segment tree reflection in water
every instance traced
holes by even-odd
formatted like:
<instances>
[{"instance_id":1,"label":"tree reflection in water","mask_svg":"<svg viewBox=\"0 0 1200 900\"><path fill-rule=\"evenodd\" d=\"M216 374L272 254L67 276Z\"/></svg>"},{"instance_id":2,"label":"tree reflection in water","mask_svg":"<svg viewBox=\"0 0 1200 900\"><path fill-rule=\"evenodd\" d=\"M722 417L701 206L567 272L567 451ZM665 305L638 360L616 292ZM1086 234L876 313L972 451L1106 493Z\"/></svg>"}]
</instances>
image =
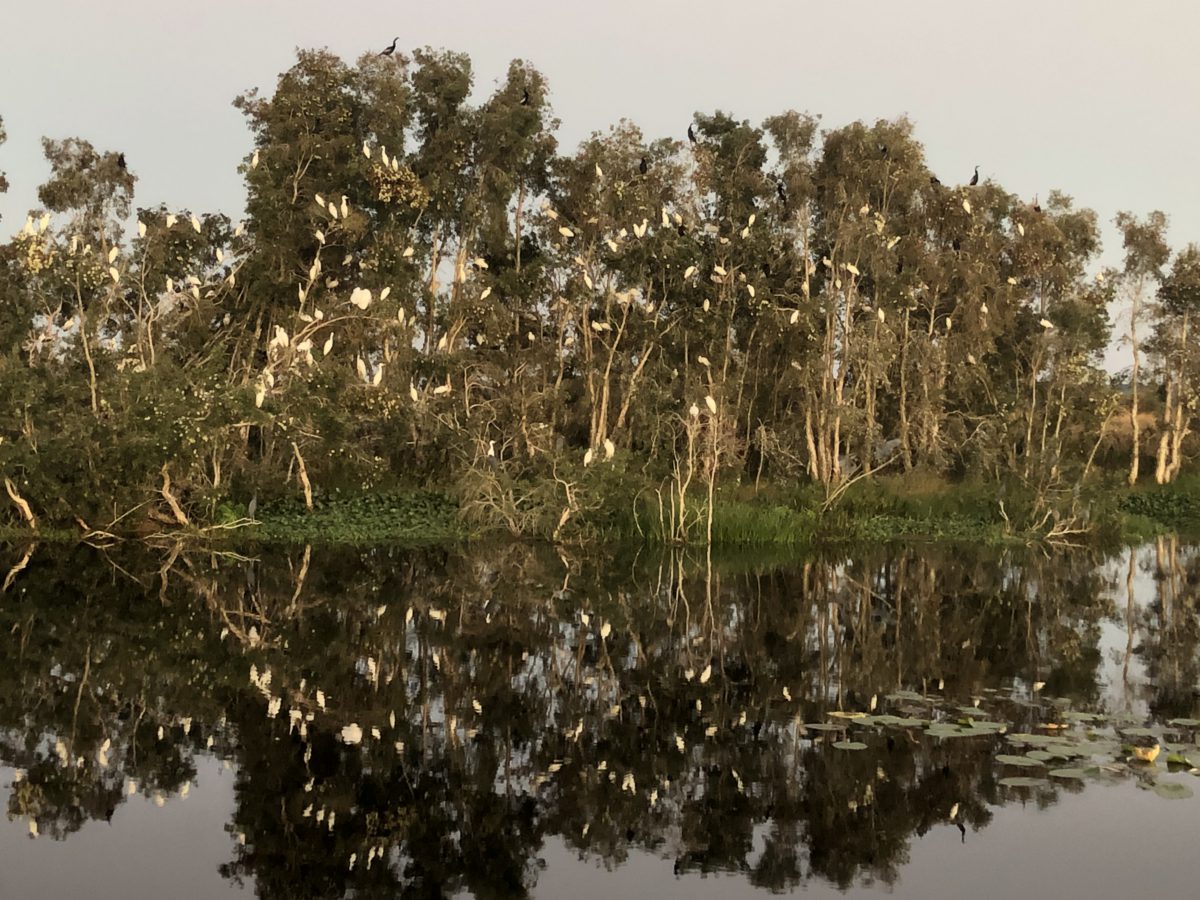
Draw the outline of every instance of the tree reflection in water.
<instances>
[{"instance_id":1,"label":"tree reflection in water","mask_svg":"<svg viewBox=\"0 0 1200 900\"><path fill-rule=\"evenodd\" d=\"M0 606L0 761L23 772L8 798L8 815L35 821L40 834L63 838L137 793L164 802L191 785L197 755L210 752L231 761L238 775L227 877L253 883L262 897L434 896L464 889L479 897L521 897L537 884L542 844L555 835L583 854L617 867L635 846L672 862L676 872L738 872L763 889L784 890L818 878L839 886L897 880L912 840L954 815L965 836L988 825L993 807L1013 800L1048 805L1085 782L1040 778L1029 788L999 783L1029 773L995 757L1025 752L1010 732L1054 735L1059 722L1083 733L1064 710L1095 710L1102 688L1100 633L1104 620L1124 621L1099 553L1061 555L922 546L817 556L786 566L675 554L592 558L520 544L447 551L265 549L253 560L222 553L35 549ZM1168 538L1155 547L1156 595L1134 615L1135 643L1155 687L1150 707L1165 716L1195 715L1198 556ZM4 571L20 562L27 548L3 549ZM1113 737L1091 749L1119 757ZM872 712L866 721L829 715Z\"/></svg>"}]
</instances>

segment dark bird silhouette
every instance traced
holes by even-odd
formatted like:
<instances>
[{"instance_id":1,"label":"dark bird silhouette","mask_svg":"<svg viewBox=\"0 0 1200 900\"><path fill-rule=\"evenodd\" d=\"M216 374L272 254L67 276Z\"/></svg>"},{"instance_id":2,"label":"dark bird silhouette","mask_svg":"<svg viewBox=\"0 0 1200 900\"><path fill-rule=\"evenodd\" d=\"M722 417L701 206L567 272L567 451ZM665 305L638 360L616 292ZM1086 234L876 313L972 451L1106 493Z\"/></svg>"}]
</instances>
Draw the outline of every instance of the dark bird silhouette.
<instances>
[{"instance_id":1,"label":"dark bird silhouette","mask_svg":"<svg viewBox=\"0 0 1200 900\"><path fill-rule=\"evenodd\" d=\"M888 155L888 148L886 144L881 142L876 145L882 158L886 158Z\"/></svg>"},{"instance_id":2,"label":"dark bird silhouette","mask_svg":"<svg viewBox=\"0 0 1200 900\"><path fill-rule=\"evenodd\" d=\"M118 154L117 161L117 165L119 169L123 171L127 170L127 164L124 152Z\"/></svg>"},{"instance_id":3,"label":"dark bird silhouette","mask_svg":"<svg viewBox=\"0 0 1200 900\"><path fill-rule=\"evenodd\" d=\"M378 55L382 57L386 57L390 56L395 52L399 38L397 36L388 47L381 51Z\"/></svg>"},{"instance_id":4,"label":"dark bird silhouette","mask_svg":"<svg viewBox=\"0 0 1200 900\"><path fill-rule=\"evenodd\" d=\"M523 97L522 95L521 105L528 106L530 102L530 95L527 88L523 90Z\"/></svg>"},{"instance_id":5,"label":"dark bird silhouette","mask_svg":"<svg viewBox=\"0 0 1200 900\"><path fill-rule=\"evenodd\" d=\"M690 123L687 130L687 135L690 143L694 144L697 143L697 138L695 134L693 126Z\"/></svg>"},{"instance_id":6,"label":"dark bird silhouette","mask_svg":"<svg viewBox=\"0 0 1200 900\"><path fill-rule=\"evenodd\" d=\"M931 175L929 180L931 185L937 186L941 186L941 182L936 175Z\"/></svg>"},{"instance_id":7,"label":"dark bird silhouette","mask_svg":"<svg viewBox=\"0 0 1200 900\"><path fill-rule=\"evenodd\" d=\"M648 171L648 162L646 158L642 157L639 164L639 171L642 176L646 175Z\"/></svg>"},{"instance_id":8,"label":"dark bird silhouette","mask_svg":"<svg viewBox=\"0 0 1200 900\"><path fill-rule=\"evenodd\" d=\"M778 181L776 185L777 191L777 195L780 201L786 206L788 200L785 187L782 181Z\"/></svg>"},{"instance_id":9,"label":"dark bird silhouette","mask_svg":"<svg viewBox=\"0 0 1200 900\"><path fill-rule=\"evenodd\" d=\"M976 164L974 174L969 183L970 186L976 186L979 182L979 166Z\"/></svg>"},{"instance_id":10,"label":"dark bird silhouette","mask_svg":"<svg viewBox=\"0 0 1200 900\"><path fill-rule=\"evenodd\" d=\"M1036 194L1032 206L1033 211L1040 214L1043 211Z\"/></svg>"}]
</instances>

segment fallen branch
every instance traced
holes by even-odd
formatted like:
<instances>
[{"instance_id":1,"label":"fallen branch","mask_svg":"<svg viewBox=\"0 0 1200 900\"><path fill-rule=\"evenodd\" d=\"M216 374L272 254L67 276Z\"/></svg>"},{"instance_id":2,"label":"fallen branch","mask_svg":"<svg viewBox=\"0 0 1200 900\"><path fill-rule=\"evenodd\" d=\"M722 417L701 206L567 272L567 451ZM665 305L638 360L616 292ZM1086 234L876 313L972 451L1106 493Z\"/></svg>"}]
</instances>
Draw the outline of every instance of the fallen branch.
<instances>
[{"instance_id":1,"label":"fallen branch","mask_svg":"<svg viewBox=\"0 0 1200 900\"><path fill-rule=\"evenodd\" d=\"M38 531L38 522L28 502L20 495L11 479L5 476L5 487L10 498L20 511L27 522L31 530Z\"/></svg>"},{"instance_id":2,"label":"fallen branch","mask_svg":"<svg viewBox=\"0 0 1200 900\"><path fill-rule=\"evenodd\" d=\"M32 557L38 544L34 543L29 545L22 557L9 571L0 589L0 593L7 592L20 572L25 569Z\"/></svg>"},{"instance_id":3,"label":"fallen branch","mask_svg":"<svg viewBox=\"0 0 1200 900\"><path fill-rule=\"evenodd\" d=\"M171 492L171 482L168 469L169 464L164 463L161 470L161 474L163 479L163 484L161 490L161 495L170 508L178 525L185 527L189 526L190 522L176 498Z\"/></svg>"}]
</instances>

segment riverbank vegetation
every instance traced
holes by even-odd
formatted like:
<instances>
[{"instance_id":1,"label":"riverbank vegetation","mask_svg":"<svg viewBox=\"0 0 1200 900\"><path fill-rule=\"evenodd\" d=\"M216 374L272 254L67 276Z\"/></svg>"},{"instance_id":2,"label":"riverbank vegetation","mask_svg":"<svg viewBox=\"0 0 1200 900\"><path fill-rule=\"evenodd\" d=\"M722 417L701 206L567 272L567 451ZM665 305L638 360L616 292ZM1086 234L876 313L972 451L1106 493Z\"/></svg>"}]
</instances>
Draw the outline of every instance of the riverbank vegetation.
<instances>
[{"instance_id":1,"label":"riverbank vegetation","mask_svg":"<svg viewBox=\"0 0 1200 900\"><path fill-rule=\"evenodd\" d=\"M673 136L650 138L625 120L567 152L558 146L548 84L533 66L516 60L490 96L477 98L467 56L428 49L347 63L324 51L302 51L268 97L253 90L236 99L253 136L245 158L246 218L150 205L135 195L137 161L77 138L44 140L51 173L24 228L0 249L0 467L6 491L0 527L23 531L67 528L91 536L250 529L261 537L450 537L497 530L567 541L633 535L665 542L803 541L815 536L1041 536L1068 541L1103 527L1139 527L1195 517L1194 422L1200 391L1200 355L1192 319L1200 310L1200 247L1169 248L1164 214L1118 215L1125 265L1098 272L1098 217L1059 191L1022 199L985 176L970 184L931 171L907 119L826 127L811 115L788 110L755 125L723 112L698 113ZM1112 378L1101 365L1106 347L1127 337L1131 372Z\"/></svg>"}]
</instances>

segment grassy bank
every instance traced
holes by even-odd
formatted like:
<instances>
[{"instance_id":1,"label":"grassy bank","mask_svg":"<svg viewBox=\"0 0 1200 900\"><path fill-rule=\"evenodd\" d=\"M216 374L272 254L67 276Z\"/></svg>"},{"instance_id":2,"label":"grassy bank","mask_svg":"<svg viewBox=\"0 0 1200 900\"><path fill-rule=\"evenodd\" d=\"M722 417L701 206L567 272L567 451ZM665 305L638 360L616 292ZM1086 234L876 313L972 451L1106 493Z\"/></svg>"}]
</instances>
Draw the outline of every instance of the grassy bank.
<instances>
[{"instance_id":1,"label":"grassy bank","mask_svg":"<svg viewBox=\"0 0 1200 900\"><path fill-rule=\"evenodd\" d=\"M1045 505L1017 486L954 481L911 473L856 483L826 510L820 490L812 486L726 486L715 494L712 521L712 545L723 548L777 548L780 553L815 545L903 540L967 541L992 545L1021 544L1044 539L1061 522L1074 542L1142 540L1170 530L1200 535L1200 478L1185 478L1171 485L1141 485L1132 489L1116 480L1099 484L1082 494L1058 499L1058 510L1047 517ZM251 518L245 506L228 502L217 507L212 521L180 534L234 542L346 544L365 543L438 544L512 533L510 526L469 513L470 506L448 491L408 489L370 495L317 497L310 512L299 499L262 503ZM679 543L659 494L621 479L604 484L605 500L576 515L558 537L564 541L656 544ZM703 545L708 528L705 498L689 499L687 543ZM560 511L548 504L545 515L528 517L521 537L551 538ZM39 540L76 541L79 531L66 528L42 529ZM0 529L0 541L26 540L32 535L23 528ZM1087 534L1074 530L1086 524Z\"/></svg>"}]
</instances>

